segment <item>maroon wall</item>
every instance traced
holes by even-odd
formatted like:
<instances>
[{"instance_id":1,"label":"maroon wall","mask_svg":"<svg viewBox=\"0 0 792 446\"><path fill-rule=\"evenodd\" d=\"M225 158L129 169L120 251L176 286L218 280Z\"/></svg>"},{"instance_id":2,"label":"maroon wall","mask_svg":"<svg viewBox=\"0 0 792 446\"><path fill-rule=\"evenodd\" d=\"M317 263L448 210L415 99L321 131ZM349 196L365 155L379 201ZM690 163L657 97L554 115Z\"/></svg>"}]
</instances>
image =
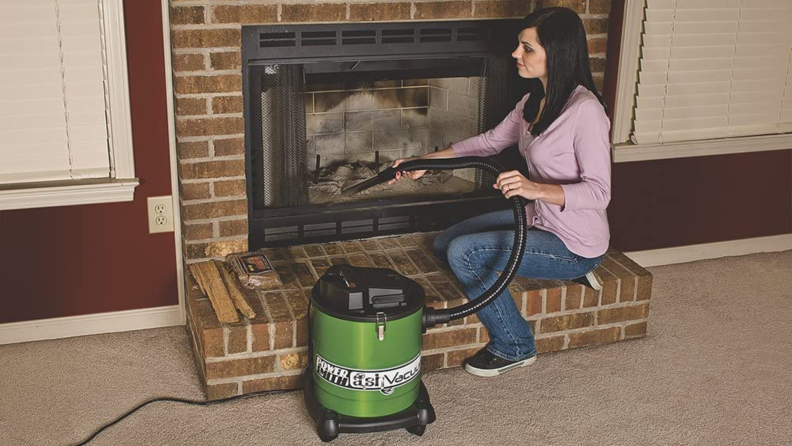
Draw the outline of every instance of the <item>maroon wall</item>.
<instances>
[{"instance_id":1,"label":"maroon wall","mask_svg":"<svg viewBox=\"0 0 792 446\"><path fill-rule=\"evenodd\" d=\"M178 303L174 233L148 234L145 197L171 194L167 117L160 0L138 0L125 2L126 33L136 176L141 180L133 202L8 211L0 211L0 306L0 323L173 305Z\"/></svg>"},{"instance_id":2,"label":"maroon wall","mask_svg":"<svg viewBox=\"0 0 792 446\"><path fill-rule=\"evenodd\" d=\"M612 200L608 210L611 227L612 246L623 251L655 249L792 233L792 150L613 164ZM613 112L625 0L613 0L610 18L605 89L605 98Z\"/></svg>"}]
</instances>

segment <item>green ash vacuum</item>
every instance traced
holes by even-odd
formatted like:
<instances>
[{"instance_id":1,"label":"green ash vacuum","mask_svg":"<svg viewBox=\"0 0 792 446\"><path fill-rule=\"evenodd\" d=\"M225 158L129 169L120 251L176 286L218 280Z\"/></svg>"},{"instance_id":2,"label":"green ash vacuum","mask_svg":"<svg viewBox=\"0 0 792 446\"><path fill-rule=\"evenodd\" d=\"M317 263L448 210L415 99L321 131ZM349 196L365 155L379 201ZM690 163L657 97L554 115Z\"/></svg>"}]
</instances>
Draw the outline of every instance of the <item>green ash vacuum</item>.
<instances>
[{"instance_id":1,"label":"green ash vacuum","mask_svg":"<svg viewBox=\"0 0 792 446\"><path fill-rule=\"evenodd\" d=\"M329 268L313 288L309 308L309 365L305 373L304 397L306 406L316 425L318 435L325 442L333 440L341 433L366 433L404 428L419 437L436 417L426 389L421 380L420 360L422 334L430 327L464 317L478 311L494 299L509 285L523 256L527 227L524 207L526 200L521 197L511 197L516 224L512 251L508 263L497 281L480 297L458 307L447 309L426 308L424 290L414 281L392 270L339 265ZM463 157L447 159L418 160L402 163L397 169L389 168L382 171L377 176L344 190L346 196L395 178L397 171L478 168L497 175L505 169L488 158Z\"/></svg>"}]
</instances>

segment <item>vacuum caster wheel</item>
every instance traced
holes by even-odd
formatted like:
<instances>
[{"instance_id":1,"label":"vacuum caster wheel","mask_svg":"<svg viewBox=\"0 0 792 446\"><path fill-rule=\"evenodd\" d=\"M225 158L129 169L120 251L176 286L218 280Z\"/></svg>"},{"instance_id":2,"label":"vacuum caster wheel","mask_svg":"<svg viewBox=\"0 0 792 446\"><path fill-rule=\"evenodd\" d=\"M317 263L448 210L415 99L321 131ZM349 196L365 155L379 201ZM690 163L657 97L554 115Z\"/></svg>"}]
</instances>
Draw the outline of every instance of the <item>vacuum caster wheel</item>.
<instances>
[{"instance_id":1,"label":"vacuum caster wheel","mask_svg":"<svg viewBox=\"0 0 792 446\"><path fill-rule=\"evenodd\" d=\"M424 434L426 427L425 425L415 425L407 428L405 429L409 432L413 434L418 436L422 436Z\"/></svg>"},{"instance_id":2,"label":"vacuum caster wheel","mask_svg":"<svg viewBox=\"0 0 792 446\"><path fill-rule=\"evenodd\" d=\"M339 422L337 413L333 411L328 411L324 413L322 418L317 425L317 432L319 437L323 442L327 443L337 438L339 434Z\"/></svg>"}]
</instances>

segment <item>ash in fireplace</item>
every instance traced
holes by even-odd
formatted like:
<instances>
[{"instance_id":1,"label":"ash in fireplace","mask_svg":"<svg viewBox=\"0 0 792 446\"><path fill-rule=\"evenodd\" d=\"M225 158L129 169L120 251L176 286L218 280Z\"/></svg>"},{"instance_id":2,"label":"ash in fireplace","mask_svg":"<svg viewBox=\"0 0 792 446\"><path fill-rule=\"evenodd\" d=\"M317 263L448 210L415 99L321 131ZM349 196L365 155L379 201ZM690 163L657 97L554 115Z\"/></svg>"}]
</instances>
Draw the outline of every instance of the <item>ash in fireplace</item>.
<instances>
[{"instance_id":1,"label":"ash in fireplace","mask_svg":"<svg viewBox=\"0 0 792 446\"><path fill-rule=\"evenodd\" d=\"M475 183L455 176L452 171L429 171L418 180L402 180L390 185L383 183L348 197L340 195L343 188L377 175L376 164L359 161L354 163L342 164L319 169L318 183L311 181L309 185L309 199L311 204L330 204L373 199L412 196L463 193L475 191ZM382 163L380 169L389 167L391 163ZM315 173L311 171L311 179Z\"/></svg>"}]
</instances>

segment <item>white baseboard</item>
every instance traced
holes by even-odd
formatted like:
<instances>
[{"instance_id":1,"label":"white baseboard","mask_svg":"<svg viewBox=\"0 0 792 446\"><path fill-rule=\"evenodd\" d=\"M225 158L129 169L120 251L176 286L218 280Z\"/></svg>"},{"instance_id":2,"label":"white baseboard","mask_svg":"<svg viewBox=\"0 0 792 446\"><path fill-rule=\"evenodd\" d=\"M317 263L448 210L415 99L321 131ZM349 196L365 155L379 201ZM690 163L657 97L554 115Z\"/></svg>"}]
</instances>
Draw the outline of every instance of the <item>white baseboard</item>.
<instances>
[{"instance_id":1,"label":"white baseboard","mask_svg":"<svg viewBox=\"0 0 792 446\"><path fill-rule=\"evenodd\" d=\"M772 236L713 243L686 246L653 250L626 252L624 254L643 267L647 267L682 263L731 256L737 256L758 253L792 250L792 233L783 235Z\"/></svg>"},{"instance_id":2,"label":"white baseboard","mask_svg":"<svg viewBox=\"0 0 792 446\"><path fill-rule=\"evenodd\" d=\"M147 329L179 325L183 325L181 311L179 305L77 316L0 324L0 345L87 335Z\"/></svg>"}]
</instances>

